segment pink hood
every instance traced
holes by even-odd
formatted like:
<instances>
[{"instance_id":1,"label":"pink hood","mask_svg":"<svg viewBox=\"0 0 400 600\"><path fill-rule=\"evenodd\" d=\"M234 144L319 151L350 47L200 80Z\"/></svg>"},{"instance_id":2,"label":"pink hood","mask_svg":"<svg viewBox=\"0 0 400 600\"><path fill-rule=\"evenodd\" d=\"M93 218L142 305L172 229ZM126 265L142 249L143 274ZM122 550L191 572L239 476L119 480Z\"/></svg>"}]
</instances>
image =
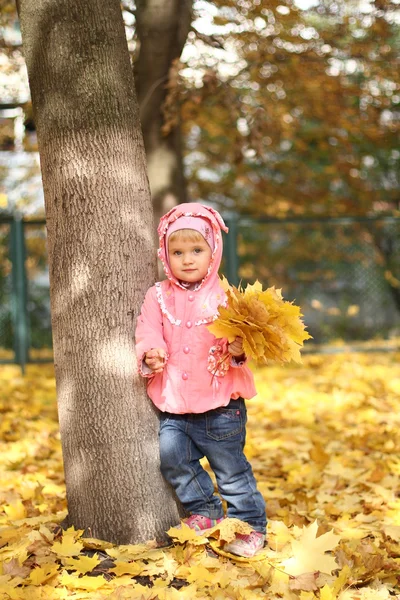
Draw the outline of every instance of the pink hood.
<instances>
[{"instance_id":1,"label":"pink hood","mask_svg":"<svg viewBox=\"0 0 400 600\"><path fill-rule=\"evenodd\" d=\"M196 289L201 289L205 292L211 290L215 283L222 258L223 245L221 233L221 229L227 233L228 229L219 213L212 208L198 203L185 203L177 206L170 210L166 215L161 218L158 228L159 242L158 256L162 262L165 273L170 282L182 289L186 289L171 273L167 257L167 251L166 236L169 226L182 216L202 217L208 220L213 231L214 237L214 248L211 259L210 266L206 275Z\"/></svg>"}]
</instances>

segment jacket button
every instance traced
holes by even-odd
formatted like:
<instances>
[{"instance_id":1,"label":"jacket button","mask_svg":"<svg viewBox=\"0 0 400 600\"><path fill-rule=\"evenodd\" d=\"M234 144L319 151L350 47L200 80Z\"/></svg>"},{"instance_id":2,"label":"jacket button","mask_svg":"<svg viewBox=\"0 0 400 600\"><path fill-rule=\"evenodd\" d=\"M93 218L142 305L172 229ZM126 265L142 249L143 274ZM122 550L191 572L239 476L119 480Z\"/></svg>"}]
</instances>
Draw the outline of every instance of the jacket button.
<instances>
[{"instance_id":1,"label":"jacket button","mask_svg":"<svg viewBox=\"0 0 400 600\"><path fill-rule=\"evenodd\" d=\"M183 351L186 355L187 354L190 352L190 348L189 346L185 346L183 349Z\"/></svg>"},{"instance_id":2,"label":"jacket button","mask_svg":"<svg viewBox=\"0 0 400 600\"><path fill-rule=\"evenodd\" d=\"M188 300L191 302L193 302L195 298L194 294L189 294L188 296Z\"/></svg>"},{"instance_id":3,"label":"jacket button","mask_svg":"<svg viewBox=\"0 0 400 600\"><path fill-rule=\"evenodd\" d=\"M192 323L190 320L186 322L186 326L187 328L191 328L192 327Z\"/></svg>"},{"instance_id":4,"label":"jacket button","mask_svg":"<svg viewBox=\"0 0 400 600\"><path fill-rule=\"evenodd\" d=\"M182 379L186 381L188 378L188 374L185 372L183 372L182 375Z\"/></svg>"}]
</instances>

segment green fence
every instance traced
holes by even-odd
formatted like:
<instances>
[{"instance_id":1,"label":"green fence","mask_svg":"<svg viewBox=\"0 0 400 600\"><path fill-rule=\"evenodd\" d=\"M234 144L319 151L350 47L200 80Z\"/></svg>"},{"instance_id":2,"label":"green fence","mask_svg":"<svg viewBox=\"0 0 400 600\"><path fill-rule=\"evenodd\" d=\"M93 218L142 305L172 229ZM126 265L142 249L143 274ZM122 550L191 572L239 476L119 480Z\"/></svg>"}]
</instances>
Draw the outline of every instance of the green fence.
<instances>
[{"instance_id":1,"label":"green fence","mask_svg":"<svg viewBox=\"0 0 400 600\"><path fill-rule=\"evenodd\" d=\"M283 220L224 215L231 232L225 239L223 270L232 283L247 283L259 279L265 287L274 286L282 289L283 297L301 305L305 321L316 345L330 345L339 340L355 345L359 342L372 339L380 340L382 348L394 348L400 336L400 218L347 218ZM51 359L51 328L45 224L44 220L27 220L2 216L0 220L0 362L16 362L23 367L27 363Z\"/></svg>"},{"instance_id":2,"label":"green fence","mask_svg":"<svg viewBox=\"0 0 400 600\"><path fill-rule=\"evenodd\" d=\"M47 260L45 220L33 220L25 221L20 218L1 216L0 221L0 362L19 363L23 369L27 362L39 362L43 360L51 360L51 333L49 287Z\"/></svg>"},{"instance_id":3,"label":"green fence","mask_svg":"<svg viewBox=\"0 0 400 600\"><path fill-rule=\"evenodd\" d=\"M267 287L272 285L282 289L283 296L301 306L305 321L316 344L328 344L335 341L354 342L375 338L383 341L400 338L400 218L364 218L295 219L285 220L259 218L231 217L226 219L231 231L225 241L225 268L229 281L247 283L258 279Z\"/></svg>"}]
</instances>

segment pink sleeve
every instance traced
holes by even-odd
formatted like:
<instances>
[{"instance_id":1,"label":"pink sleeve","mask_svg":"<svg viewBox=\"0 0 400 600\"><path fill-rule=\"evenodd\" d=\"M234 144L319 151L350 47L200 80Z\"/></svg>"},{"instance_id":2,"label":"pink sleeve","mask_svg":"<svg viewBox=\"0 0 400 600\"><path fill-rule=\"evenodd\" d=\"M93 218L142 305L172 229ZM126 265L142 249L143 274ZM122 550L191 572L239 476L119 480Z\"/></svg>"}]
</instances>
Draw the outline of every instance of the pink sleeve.
<instances>
[{"instance_id":1,"label":"pink sleeve","mask_svg":"<svg viewBox=\"0 0 400 600\"><path fill-rule=\"evenodd\" d=\"M155 289L153 285L147 292L142 306L140 315L138 316L135 336L137 357L139 370L142 376L150 377L154 375L149 369L146 364L143 369L143 358L147 351L154 348L159 348L164 349L167 353L167 346L163 336L163 331L162 314L157 299Z\"/></svg>"}]
</instances>

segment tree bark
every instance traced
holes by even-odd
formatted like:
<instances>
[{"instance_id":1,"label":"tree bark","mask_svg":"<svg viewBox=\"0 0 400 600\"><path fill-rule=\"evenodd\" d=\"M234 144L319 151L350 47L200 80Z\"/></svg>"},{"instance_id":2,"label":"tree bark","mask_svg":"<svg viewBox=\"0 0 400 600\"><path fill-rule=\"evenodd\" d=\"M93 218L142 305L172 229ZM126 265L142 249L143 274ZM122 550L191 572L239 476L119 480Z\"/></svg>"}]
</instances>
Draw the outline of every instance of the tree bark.
<instances>
[{"instance_id":1,"label":"tree bark","mask_svg":"<svg viewBox=\"0 0 400 600\"><path fill-rule=\"evenodd\" d=\"M149 539L165 539L165 530L179 519L175 499L159 472L158 420L136 368L134 353L134 326L145 291L153 282L156 271L151 202L136 97L119 0L18 0L24 49L35 115L40 153L47 222L54 359L68 505L68 524L86 530L90 535L120 544L132 543Z\"/></svg>"},{"instance_id":2,"label":"tree bark","mask_svg":"<svg viewBox=\"0 0 400 600\"><path fill-rule=\"evenodd\" d=\"M140 108L140 116L147 158L150 185L153 199L154 214L157 223L162 214L177 204L186 201L186 190L182 154L182 147L179 122L168 135L163 135L162 128L164 123L163 106L168 92L167 87L170 70L174 60L180 57L191 25L193 0L136 0L136 26L140 46L138 59L135 65L135 78Z\"/></svg>"}]
</instances>

